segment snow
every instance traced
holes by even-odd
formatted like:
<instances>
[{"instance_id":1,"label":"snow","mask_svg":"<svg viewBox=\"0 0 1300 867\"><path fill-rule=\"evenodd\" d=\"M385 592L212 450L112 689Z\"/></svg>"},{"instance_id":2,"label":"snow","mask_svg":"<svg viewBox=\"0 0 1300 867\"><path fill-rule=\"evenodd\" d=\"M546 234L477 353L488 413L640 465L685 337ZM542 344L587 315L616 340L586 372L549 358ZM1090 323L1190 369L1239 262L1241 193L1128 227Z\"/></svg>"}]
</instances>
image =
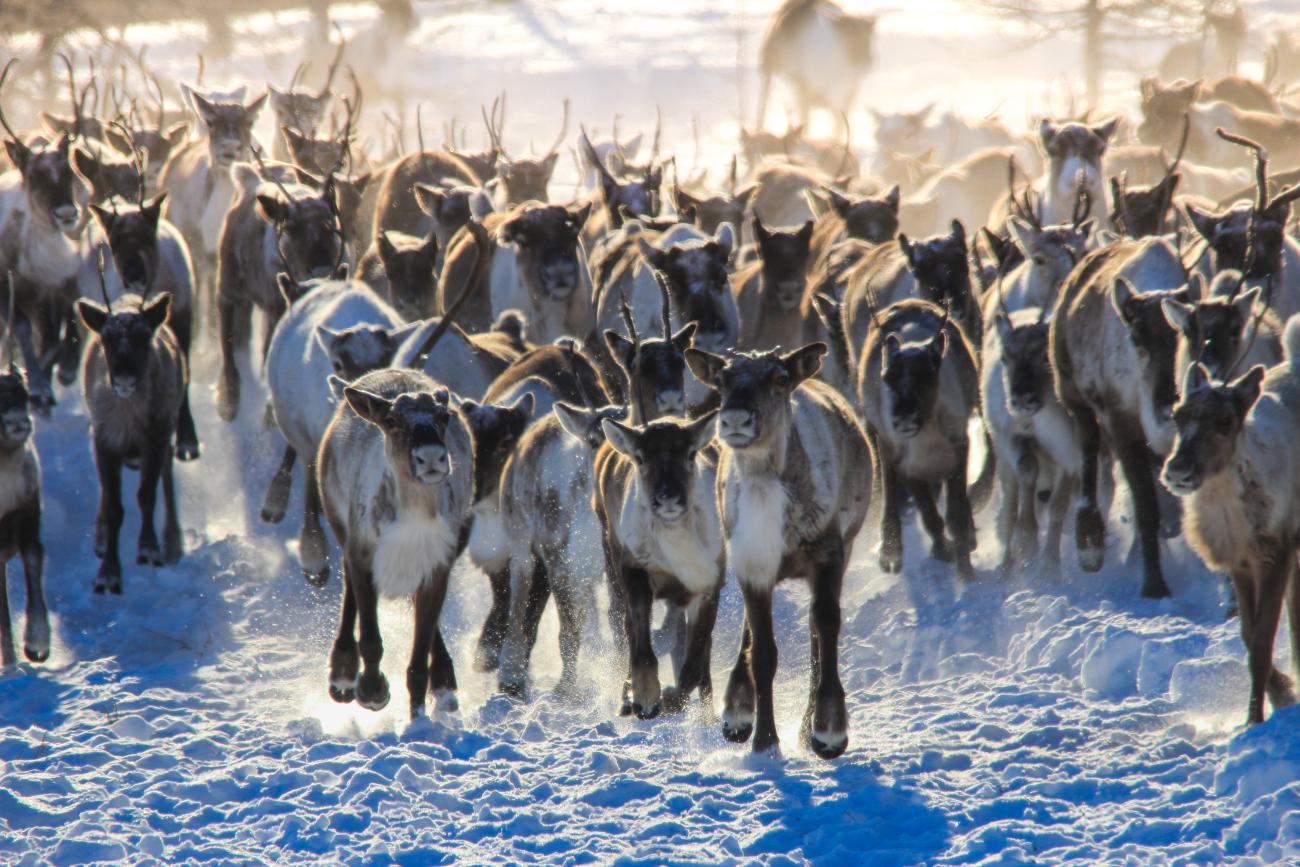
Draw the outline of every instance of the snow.
<instances>
[{"instance_id":1,"label":"snow","mask_svg":"<svg viewBox=\"0 0 1300 867\"><path fill-rule=\"evenodd\" d=\"M911 535L903 575L883 576L876 566L874 525L864 533L845 581L841 667L851 719L849 752L834 762L819 761L797 742L808 671L807 589L785 585L777 590L779 756L755 755L722 739L717 706L643 723L615 716L623 663L611 655L604 616L590 618L577 701L549 694L560 673L554 613L547 612L533 659L534 701L523 706L494 693L495 680L469 665L490 597L483 574L457 566L442 621L458 669L460 706L409 722L401 699L377 714L327 698L327 658L337 620L339 579L317 589L303 581L296 563L298 492L283 526L263 525L256 514L282 445L258 423L264 398L249 364L240 422L226 426L211 409L215 360L206 348L196 362L195 413L206 452L199 463L177 467L187 557L175 568L126 567L124 596L92 595L91 521L98 490L78 392L62 389L53 419L37 422L45 479L47 587L55 631L50 661L0 672L0 862L18 864L229 862L883 864L1274 862L1300 856L1300 706L1283 710L1250 731L1241 729L1248 681L1236 621L1223 618L1224 586L1178 541L1165 562L1173 600L1139 600L1137 570L1122 563L1133 533L1126 502L1115 504L1106 571L1082 575L1067 545L1063 581L1027 575L999 584L992 507L979 515L978 581L964 586ZM665 105L665 140L690 153L690 114L701 118L701 163L722 170L735 134L735 10L693 0L633 9L594 0L549 3L424 3L422 31L383 65L425 110L430 139L442 117L472 118L501 86L512 95L507 142L551 142L561 96L573 97L575 118L606 128L617 104L626 134L652 128L655 102ZM883 19L882 66L865 91L877 108L908 107L936 95L972 114L1044 99L1049 75L1024 80L1016 70L1062 50L1061 42L1011 55L984 44L1000 30L936 0ZM262 71L284 84L309 26L302 15L261 16L236 28L242 55L207 66L211 85ZM189 75L200 32L188 27L130 29L129 43L150 42L150 61L172 79ZM409 603L383 602L384 670L400 696L412 627ZM714 642L713 683L724 685L738 645L743 606L735 583L726 586ZM775 0L744 0L743 36L749 57ZM370 8L334 9L358 43L375 36ZM127 473L124 544L130 553L139 526ZM26 602L15 564L9 590L16 613ZM960 55L968 74L952 81L946 61ZM1278 639L1279 666L1290 656L1285 626ZM747 101L756 93L751 68L741 83ZM855 136L869 141L864 110ZM947 30L927 36L938 13Z\"/></svg>"}]
</instances>

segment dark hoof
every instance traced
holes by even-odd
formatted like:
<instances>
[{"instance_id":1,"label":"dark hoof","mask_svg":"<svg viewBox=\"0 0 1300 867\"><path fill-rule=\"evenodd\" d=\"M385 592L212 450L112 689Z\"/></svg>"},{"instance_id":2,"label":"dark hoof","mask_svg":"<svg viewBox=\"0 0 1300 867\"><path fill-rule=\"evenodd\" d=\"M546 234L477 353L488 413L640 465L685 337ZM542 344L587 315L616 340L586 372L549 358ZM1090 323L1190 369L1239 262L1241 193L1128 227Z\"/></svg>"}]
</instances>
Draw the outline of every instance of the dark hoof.
<instances>
[{"instance_id":1,"label":"dark hoof","mask_svg":"<svg viewBox=\"0 0 1300 867\"><path fill-rule=\"evenodd\" d=\"M843 733L832 733L828 732L820 734L813 733L809 738L809 746L813 753L819 757L827 760L837 758L846 751L848 743L847 735Z\"/></svg>"},{"instance_id":2,"label":"dark hoof","mask_svg":"<svg viewBox=\"0 0 1300 867\"><path fill-rule=\"evenodd\" d=\"M355 700L356 695L354 687L341 687L331 683L329 687L329 695L335 702L343 704L350 703Z\"/></svg>"},{"instance_id":3,"label":"dark hoof","mask_svg":"<svg viewBox=\"0 0 1300 867\"><path fill-rule=\"evenodd\" d=\"M779 739L775 732L768 734L754 736L752 750L756 753L760 753L765 752L775 754L779 754Z\"/></svg>"},{"instance_id":4,"label":"dark hoof","mask_svg":"<svg viewBox=\"0 0 1300 867\"><path fill-rule=\"evenodd\" d=\"M24 646L24 655L29 661L38 663L45 662L49 657L49 650L36 650L30 647Z\"/></svg>"},{"instance_id":5,"label":"dark hoof","mask_svg":"<svg viewBox=\"0 0 1300 867\"><path fill-rule=\"evenodd\" d=\"M1149 581L1144 583L1141 594L1143 598L1154 599L1168 598L1172 595L1167 585L1163 580L1158 581Z\"/></svg>"},{"instance_id":6,"label":"dark hoof","mask_svg":"<svg viewBox=\"0 0 1300 867\"><path fill-rule=\"evenodd\" d=\"M75 367L68 369L60 367L57 373L57 379L59 383L65 387L71 386L77 380L77 371Z\"/></svg>"},{"instance_id":7,"label":"dark hoof","mask_svg":"<svg viewBox=\"0 0 1300 867\"><path fill-rule=\"evenodd\" d=\"M99 593L110 592L116 594L122 594L122 579L120 574L114 574L101 569L94 582L94 592Z\"/></svg>"},{"instance_id":8,"label":"dark hoof","mask_svg":"<svg viewBox=\"0 0 1300 867\"><path fill-rule=\"evenodd\" d=\"M734 725L724 721L723 726L723 734L725 739L734 743L744 743L750 738L753 732L753 725L749 723Z\"/></svg>"},{"instance_id":9,"label":"dark hoof","mask_svg":"<svg viewBox=\"0 0 1300 867\"><path fill-rule=\"evenodd\" d=\"M260 513L261 520L266 523L274 524L278 524L282 522L286 514L286 509L283 507L275 508L264 506Z\"/></svg>"},{"instance_id":10,"label":"dark hoof","mask_svg":"<svg viewBox=\"0 0 1300 867\"><path fill-rule=\"evenodd\" d=\"M304 570L303 574L308 583L316 587L322 587L327 585L330 577L330 571L328 565L324 569L318 572L312 572Z\"/></svg>"},{"instance_id":11,"label":"dark hoof","mask_svg":"<svg viewBox=\"0 0 1300 867\"><path fill-rule=\"evenodd\" d=\"M390 699L390 691L387 678L381 673L373 673L367 672L360 677L356 689L356 702L368 710L378 711L386 707Z\"/></svg>"},{"instance_id":12,"label":"dark hoof","mask_svg":"<svg viewBox=\"0 0 1300 867\"><path fill-rule=\"evenodd\" d=\"M690 694L675 687L667 687L662 691L661 700L664 714L677 714L683 712L686 708L689 702Z\"/></svg>"},{"instance_id":13,"label":"dark hoof","mask_svg":"<svg viewBox=\"0 0 1300 867\"><path fill-rule=\"evenodd\" d=\"M888 574L898 574L902 571L903 559L902 552L887 551L882 549L879 555L879 565L881 570Z\"/></svg>"},{"instance_id":14,"label":"dark hoof","mask_svg":"<svg viewBox=\"0 0 1300 867\"><path fill-rule=\"evenodd\" d=\"M159 567L163 565L164 560L161 552L155 545L141 547L138 552L136 561L138 565L147 565L155 567Z\"/></svg>"},{"instance_id":15,"label":"dark hoof","mask_svg":"<svg viewBox=\"0 0 1300 867\"><path fill-rule=\"evenodd\" d=\"M476 671L487 673L497 671L499 666L500 647L480 644L476 649L473 666Z\"/></svg>"},{"instance_id":16,"label":"dark hoof","mask_svg":"<svg viewBox=\"0 0 1300 867\"><path fill-rule=\"evenodd\" d=\"M173 533L167 533L165 538L163 552L163 564L172 565L178 563L181 559L183 555L183 548L179 531Z\"/></svg>"},{"instance_id":17,"label":"dark hoof","mask_svg":"<svg viewBox=\"0 0 1300 867\"><path fill-rule=\"evenodd\" d=\"M56 404L55 398L52 393L39 392L41 393L34 393L29 396L29 403L33 411L41 418L49 418L53 408Z\"/></svg>"},{"instance_id":18,"label":"dark hoof","mask_svg":"<svg viewBox=\"0 0 1300 867\"><path fill-rule=\"evenodd\" d=\"M632 710L638 719L643 720L650 720L655 718L661 713L661 702L654 702L649 708L644 708L639 702L633 701L632 706Z\"/></svg>"},{"instance_id":19,"label":"dark hoof","mask_svg":"<svg viewBox=\"0 0 1300 867\"><path fill-rule=\"evenodd\" d=\"M201 445L196 441L185 441L177 443L175 454L176 459L183 462L187 462L197 460L201 454Z\"/></svg>"},{"instance_id":20,"label":"dark hoof","mask_svg":"<svg viewBox=\"0 0 1300 867\"><path fill-rule=\"evenodd\" d=\"M935 560L948 563L953 562L955 556L951 545L946 539L933 543L931 555Z\"/></svg>"},{"instance_id":21,"label":"dark hoof","mask_svg":"<svg viewBox=\"0 0 1300 867\"><path fill-rule=\"evenodd\" d=\"M522 702L527 701L527 693L526 684L517 682L512 682L500 681L498 685L498 691L503 695L514 700Z\"/></svg>"}]
</instances>

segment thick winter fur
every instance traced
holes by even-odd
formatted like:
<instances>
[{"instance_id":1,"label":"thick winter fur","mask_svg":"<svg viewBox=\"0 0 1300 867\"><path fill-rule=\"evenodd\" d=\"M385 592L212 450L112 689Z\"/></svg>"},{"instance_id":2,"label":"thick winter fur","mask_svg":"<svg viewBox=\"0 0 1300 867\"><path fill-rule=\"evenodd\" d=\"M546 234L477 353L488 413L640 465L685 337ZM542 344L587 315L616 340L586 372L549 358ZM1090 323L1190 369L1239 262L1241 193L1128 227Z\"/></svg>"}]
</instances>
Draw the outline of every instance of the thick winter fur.
<instances>
[{"instance_id":1,"label":"thick winter fur","mask_svg":"<svg viewBox=\"0 0 1300 867\"><path fill-rule=\"evenodd\" d=\"M1296 549L1300 534L1300 461L1294 433L1300 423L1300 379L1295 352L1300 349L1300 321L1293 318L1286 325L1284 362L1266 371L1258 365L1231 383L1213 384L1205 367L1192 366L1184 380L1182 397L1174 412L1178 435L1162 474L1163 483L1186 503L1188 541L1212 569L1227 571L1235 587L1251 682L1246 724L1263 722L1266 695L1276 709L1296 701L1294 682L1274 668L1273 644L1283 604L1287 597L1292 640L1293 668L1300 657L1300 603L1296 596Z\"/></svg>"},{"instance_id":2,"label":"thick winter fur","mask_svg":"<svg viewBox=\"0 0 1300 867\"><path fill-rule=\"evenodd\" d=\"M439 246L436 232L424 238L417 238L401 232L380 232L373 246L358 262L358 271L362 279L397 309L405 319L414 320L436 315L436 271L439 261Z\"/></svg>"},{"instance_id":3,"label":"thick winter fur","mask_svg":"<svg viewBox=\"0 0 1300 867\"><path fill-rule=\"evenodd\" d=\"M1090 200L1092 208L1098 213L1109 213L1111 205L1103 164L1106 151L1118 125L1117 119L1089 125L1072 122L1060 124L1045 119L1040 122L1039 139L1046 161L1045 173L1040 183L1042 202L1041 223L1045 225L1065 223L1071 219L1078 198L1079 174L1083 173L1083 188Z\"/></svg>"},{"instance_id":4,"label":"thick winter fur","mask_svg":"<svg viewBox=\"0 0 1300 867\"><path fill-rule=\"evenodd\" d=\"M808 580L811 590L812 667L809 700L801 732L805 742L824 759L840 755L848 745L847 713L838 668L839 602L844 571L870 502L873 460L868 441L848 402L828 385L813 379L827 348L825 344L814 343L784 354L772 352L733 355L725 359L696 349L688 350L687 361L693 373L720 395L717 434L720 441L717 493L729 565L745 596L746 622L740 653L727 687L724 736L743 743L753 731L755 751L777 747L772 687L777 662L772 615L774 585L787 577Z\"/></svg>"},{"instance_id":5,"label":"thick winter fur","mask_svg":"<svg viewBox=\"0 0 1300 867\"><path fill-rule=\"evenodd\" d=\"M380 182L372 235L384 230L395 230L418 236L425 236L435 226L418 199L417 186L441 187L448 179L454 185L462 184L479 189L490 177L490 172L482 172L473 167L464 155L438 151L425 151L409 153L388 169ZM495 167L495 154L491 165Z\"/></svg>"},{"instance_id":6,"label":"thick winter fur","mask_svg":"<svg viewBox=\"0 0 1300 867\"><path fill-rule=\"evenodd\" d=\"M267 388L277 424L287 441L289 451L268 489L262 519L277 522L283 518L292 479L293 456L304 456L304 517L299 546L302 571L313 580L321 581L329 575L327 546L321 522L321 508L315 461L323 436L338 406L328 381L332 375L349 382L374 369L388 366L410 329L402 329L401 317L362 282L341 280L318 280L306 286L296 286L284 275L280 280L290 294L300 292L276 327L269 344L264 367Z\"/></svg>"},{"instance_id":7,"label":"thick winter fur","mask_svg":"<svg viewBox=\"0 0 1300 867\"><path fill-rule=\"evenodd\" d=\"M1189 203L1186 212L1194 228L1208 243L1208 248L1199 265L1201 271L1217 274L1229 269L1244 270L1249 266L1247 286L1261 286L1265 291L1264 300L1283 322L1300 310L1300 242L1284 229L1290 218L1291 206L1284 201L1280 206L1273 204L1260 213L1252 204L1239 203L1222 212L1203 209Z\"/></svg>"},{"instance_id":8,"label":"thick winter fur","mask_svg":"<svg viewBox=\"0 0 1300 867\"><path fill-rule=\"evenodd\" d=\"M706 705L711 704L712 688L710 665L712 633L724 574L724 552L715 494L716 456L705 448L713 436L713 411L692 422L667 417L633 428L608 417L601 422L607 443L596 457L594 507L601 518L611 577L618 587L625 613L625 634L629 655L629 683L625 688L625 700L630 691L630 711L645 720L665 709L678 711L696 688ZM677 675L676 692L665 694L660 689L657 660L650 639L650 610L654 599L666 599L671 606L687 609L688 632L687 651Z\"/></svg>"},{"instance_id":9,"label":"thick winter fur","mask_svg":"<svg viewBox=\"0 0 1300 867\"><path fill-rule=\"evenodd\" d=\"M179 561L182 551L173 473L173 438L188 382L187 362L166 322L171 297L165 294L145 303L137 296L127 295L118 300L111 311L84 299L77 304L82 321L93 334L82 361L83 394L90 418L94 451L100 484L100 503L95 525L95 549L102 562L94 587L96 592L122 593L119 535L124 515L121 500L121 467L140 469L139 503L142 517L136 562L155 566ZM160 547L155 533L153 513L160 479L164 495L163 543Z\"/></svg>"},{"instance_id":10,"label":"thick winter fur","mask_svg":"<svg viewBox=\"0 0 1300 867\"><path fill-rule=\"evenodd\" d=\"M236 361L236 352L248 338L250 318L255 307L268 318L267 341L286 306L276 277L283 270L296 279L328 277L344 258L337 220L333 185L327 181L322 190L299 183L277 184L265 182L251 166L240 164L233 170L241 192L221 227L217 304L222 365L216 395L218 414L228 422L238 414L240 395L240 375Z\"/></svg>"},{"instance_id":11,"label":"thick winter fur","mask_svg":"<svg viewBox=\"0 0 1300 867\"><path fill-rule=\"evenodd\" d=\"M1098 463L1103 435L1110 451L1120 460L1135 508L1144 572L1143 595L1168 596L1161 569L1159 545L1159 515L1151 453L1166 454L1173 438L1172 407L1176 394L1174 371L1176 335L1163 314L1162 300L1186 301L1185 275L1174 249L1163 239L1149 238L1139 241L1119 240L1086 256L1063 284L1050 321L1049 346L1058 397L1074 419L1083 457L1080 503L1076 517L1076 544L1082 569L1095 572L1103 562L1105 528L1097 500Z\"/></svg>"},{"instance_id":12,"label":"thick winter fur","mask_svg":"<svg viewBox=\"0 0 1300 867\"><path fill-rule=\"evenodd\" d=\"M1282 360L1281 334L1282 328L1277 316L1267 309L1259 309L1261 293L1259 288L1235 291L1239 285L1240 272L1230 270L1219 273L1207 293L1199 274L1192 274L1187 302L1169 300L1162 303L1165 317L1179 334L1174 368L1177 381L1181 382L1192 365L1197 362L1205 366L1214 380L1222 381L1255 365L1271 367Z\"/></svg>"},{"instance_id":13,"label":"thick winter fur","mask_svg":"<svg viewBox=\"0 0 1300 867\"><path fill-rule=\"evenodd\" d=\"M753 230L758 245L759 259L745 266L733 275L732 286L736 298L740 328L738 346L744 349L768 349L802 343L809 332L804 300L807 291L811 240L815 224L810 220L797 230L768 230L757 216L753 219Z\"/></svg>"},{"instance_id":14,"label":"thick winter fur","mask_svg":"<svg viewBox=\"0 0 1300 867\"><path fill-rule=\"evenodd\" d=\"M340 627L330 660L330 695L338 701L357 700L362 706L376 711L388 703L388 682L378 667L383 651L377 616L378 596L414 598L415 642L406 677L412 715L421 714L429 687L438 695L455 689L454 667L437 625L460 532L467 516L473 489L473 461L469 431L459 415L448 406L448 392L419 371L391 369L368 373L349 386L321 443L318 462L322 498L329 523L343 551L344 599ZM365 667L358 676L358 652Z\"/></svg>"},{"instance_id":15,"label":"thick winter fur","mask_svg":"<svg viewBox=\"0 0 1300 867\"><path fill-rule=\"evenodd\" d=\"M974 523L967 494L968 423L980 400L976 355L964 331L935 304L918 300L904 300L884 310L864 341L857 373L857 392L867 429L874 438L880 461L885 499L882 517L880 564L888 573L901 571L903 560L900 506L902 486L907 486L916 502L919 517L932 541L932 554L938 559L955 559L962 578L973 578L970 558L975 546ZM945 487L947 514L941 518L932 492L940 483Z\"/></svg>"},{"instance_id":16,"label":"thick winter fur","mask_svg":"<svg viewBox=\"0 0 1300 867\"><path fill-rule=\"evenodd\" d=\"M1088 221L1077 229L1068 224L1036 228L1018 217L1011 217L1007 224L1014 242L1025 259L1008 272L999 287L995 287L985 294L984 309L986 323L990 320L991 304L1013 311L1029 307L1049 309L1054 305L1060 286L1087 251L1092 221Z\"/></svg>"},{"instance_id":17,"label":"thick winter fur","mask_svg":"<svg viewBox=\"0 0 1300 867\"><path fill-rule=\"evenodd\" d=\"M942 232L948 222L955 218L967 226L979 226L987 222L990 213L1007 189L1007 164L1017 151L1008 147L994 147L978 150L928 179L903 201L899 210L898 219L902 230L913 236L924 236Z\"/></svg>"},{"instance_id":18,"label":"thick winter fur","mask_svg":"<svg viewBox=\"0 0 1300 867\"><path fill-rule=\"evenodd\" d=\"M7 584L7 564L16 553L21 557L26 580L27 605L23 647L24 655L29 661L42 662L48 658L50 650L50 629L44 593L44 551L41 539L41 466L32 436L33 427L28 408L28 394L21 370L11 363L7 371L0 375L0 563L4 564L0 569L0 667L9 667L16 662Z\"/></svg>"}]
</instances>

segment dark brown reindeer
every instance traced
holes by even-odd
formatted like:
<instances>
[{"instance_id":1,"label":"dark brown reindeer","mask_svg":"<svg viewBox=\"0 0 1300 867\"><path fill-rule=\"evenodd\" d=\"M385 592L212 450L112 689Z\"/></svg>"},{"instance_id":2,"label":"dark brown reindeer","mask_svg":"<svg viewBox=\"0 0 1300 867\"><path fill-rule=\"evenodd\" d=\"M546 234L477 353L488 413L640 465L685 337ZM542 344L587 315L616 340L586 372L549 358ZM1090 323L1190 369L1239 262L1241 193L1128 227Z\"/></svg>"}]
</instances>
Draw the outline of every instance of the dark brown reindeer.
<instances>
[{"instance_id":1,"label":"dark brown reindeer","mask_svg":"<svg viewBox=\"0 0 1300 867\"><path fill-rule=\"evenodd\" d=\"M1183 136L1173 162L1166 167L1164 176L1158 183L1145 187L1129 187L1126 174L1111 177L1112 205L1110 220L1112 228L1121 235L1136 238L1165 234L1167 221L1174 204L1174 197L1182 178L1177 169L1182 160L1190 128L1189 118L1184 116Z\"/></svg>"},{"instance_id":2,"label":"dark brown reindeer","mask_svg":"<svg viewBox=\"0 0 1300 867\"><path fill-rule=\"evenodd\" d=\"M275 120L275 128L280 131L287 127L311 139L324 122L333 98L332 86L346 48L346 42L341 36L336 52L329 65L323 86L315 92L296 87L307 66L304 62L296 68L287 89L281 90L269 84L267 90ZM276 139L272 144L272 157L277 160L285 161L291 158L293 151L292 143L287 138L283 140ZM332 161L325 165L333 165Z\"/></svg>"},{"instance_id":3,"label":"dark brown reindeer","mask_svg":"<svg viewBox=\"0 0 1300 867\"><path fill-rule=\"evenodd\" d=\"M156 566L179 561L183 550L173 473L173 439L189 377L185 361L167 321L172 296L164 293L149 301L127 294L111 305L105 291L103 306L83 298L77 302L78 313L92 335L83 360L83 393L90 415L95 458L100 480L100 503L95 525L95 552L102 562L93 586L96 593L122 593L122 569L119 553L119 538L123 517L121 473L123 466L140 469L139 507L142 515L136 562ZM164 497L163 541L160 546L154 528L154 508L160 479Z\"/></svg>"},{"instance_id":4,"label":"dark brown reindeer","mask_svg":"<svg viewBox=\"0 0 1300 867\"><path fill-rule=\"evenodd\" d=\"M398 310L404 319L412 321L435 315L437 298L435 269L438 261L439 246L436 233L420 239L396 231L379 233L372 248L360 258L358 269L361 278Z\"/></svg>"},{"instance_id":5,"label":"dark brown reindeer","mask_svg":"<svg viewBox=\"0 0 1300 867\"><path fill-rule=\"evenodd\" d=\"M652 160L640 174L640 179L617 178L601 163L584 129L580 136L580 147L589 164L597 168L600 178L600 185L598 199L601 207L593 212L584 231L584 239L589 250L594 243L610 231L621 228L625 219L625 214L654 217L660 209L660 191L663 178L662 166Z\"/></svg>"},{"instance_id":6,"label":"dark brown reindeer","mask_svg":"<svg viewBox=\"0 0 1300 867\"><path fill-rule=\"evenodd\" d=\"M29 410L29 397L24 376L16 363L12 329L13 311L10 307L10 317L5 327L9 366L0 376L0 489L4 495L5 511L0 517L0 668L12 666L16 661L7 583L8 563L16 553L22 560L27 590L27 604L23 643L24 656L33 663L48 660L50 649L50 627L44 592L44 550L41 539L41 469L39 457L32 437L33 425Z\"/></svg>"},{"instance_id":7,"label":"dark brown reindeer","mask_svg":"<svg viewBox=\"0 0 1300 867\"><path fill-rule=\"evenodd\" d=\"M772 349L781 345L790 346L800 343L806 335L808 322L807 290L811 240L815 224L809 220L796 230L768 230L756 214L751 222L760 257L733 274L732 283L740 320L739 347L743 349Z\"/></svg>"},{"instance_id":8,"label":"dark brown reindeer","mask_svg":"<svg viewBox=\"0 0 1300 867\"><path fill-rule=\"evenodd\" d=\"M840 756L848 746L848 715L839 670L840 599L845 568L868 508L872 484L870 447L849 403L829 386L813 379L827 347L817 342L788 353L769 352L716 356L694 348L686 352L691 372L719 394L717 437L721 444L717 476L717 501L729 571L734 573L744 595L746 615L740 650L726 689L723 733L730 741L743 742L753 735L754 751L776 749L778 741L774 715L773 682L778 662L771 603L776 584L783 579L807 579L813 596L810 610L811 672L808 703L801 730L802 740L822 759Z\"/></svg>"},{"instance_id":9,"label":"dark brown reindeer","mask_svg":"<svg viewBox=\"0 0 1300 867\"><path fill-rule=\"evenodd\" d=\"M496 121L490 120L484 111L484 117L492 144L498 152L496 168L496 179L502 191L503 204L508 207L530 201L549 202L548 186L559 156L559 148L567 135L570 105L568 98L563 101L563 117L560 131L554 143L543 157L511 157L505 148L502 139L504 129L505 103L503 95L500 104L500 112Z\"/></svg>"}]
</instances>

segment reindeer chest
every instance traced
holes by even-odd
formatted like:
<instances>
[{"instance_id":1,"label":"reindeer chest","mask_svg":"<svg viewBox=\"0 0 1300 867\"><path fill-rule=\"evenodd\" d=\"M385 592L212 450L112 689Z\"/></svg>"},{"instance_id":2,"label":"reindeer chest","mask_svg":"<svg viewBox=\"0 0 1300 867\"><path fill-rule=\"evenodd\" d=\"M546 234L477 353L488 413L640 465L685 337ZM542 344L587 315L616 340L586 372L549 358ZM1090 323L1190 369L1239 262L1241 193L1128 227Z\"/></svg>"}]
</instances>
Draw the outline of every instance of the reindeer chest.
<instances>
[{"instance_id":1,"label":"reindeer chest","mask_svg":"<svg viewBox=\"0 0 1300 867\"><path fill-rule=\"evenodd\" d=\"M656 523L643 548L644 562L658 597L677 597L683 594L694 595L706 592L718 584L720 577L719 565L722 553L720 543L716 540L704 539L697 522L688 519L671 524Z\"/></svg>"},{"instance_id":2,"label":"reindeer chest","mask_svg":"<svg viewBox=\"0 0 1300 867\"><path fill-rule=\"evenodd\" d=\"M931 420L914 436L906 438L894 438L892 446L896 468L903 476L910 479L935 481L948 478L957 471L959 456L950 438L946 436L935 421Z\"/></svg>"},{"instance_id":3,"label":"reindeer chest","mask_svg":"<svg viewBox=\"0 0 1300 867\"><path fill-rule=\"evenodd\" d=\"M46 288L59 288L74 284L82 262L77 245L60 232L53 230L40 230L27 214L24 219L19 248L16 271L17 275L34 284Z\"/></svg>"},{"instance_id":4,"label":"reindeer chest","mask_svg":"<svg viewBox=\"0 0 1300 867\"><path fill-rule=\"evenodd\" d=\"M372 557L372 571L375 588L381 595L391 598L409 598L436 574L449 568L455 553L458 532L441 516L410 513L399 513L394 520L383 526L379 533Z\"/></svg>"},{"instance_id":5,"label":"reindeer chest","mask_svg":"<svg viewBox=\"0 0 1300 867\"><path fill-rule=\"evenodd\" d=\"M496 506L495 498L491 498L492 502L484 501L476 505L473 511L473 519L468 546L470 556L473 563L489 573L503 569L508 561L510 550L510 536L505 526L501 510Z\"/></svg>"},{"instance_id":6,"label":"reindeer chest","mask_svg":"<svg viewBox=\"0 0 1300 867\"><path fill-rule=\"evenodd\" d=\"M784 483L775 475L761 475L743 476L735 473L728 478L724 493L725 524L727 532L727 549L729 565L742 585L771 587L776 583L785 554L789 547L787 543L788 513L794 508Z\"/></svg>"},{"instance_id":7,"label":"reindeer chest","mask_svg":"<svg viewBox=\"0 0 1300 867\"><path fill-rule=\"evenodd\" d=\"M218 256L221 231L226 215L230 208L235 192L232 181L227 173L210 171L208 175L210 182L210 187L199 218L199 229L203 245L203 253L210 257Z\"/></svg>"}]
</instances>

